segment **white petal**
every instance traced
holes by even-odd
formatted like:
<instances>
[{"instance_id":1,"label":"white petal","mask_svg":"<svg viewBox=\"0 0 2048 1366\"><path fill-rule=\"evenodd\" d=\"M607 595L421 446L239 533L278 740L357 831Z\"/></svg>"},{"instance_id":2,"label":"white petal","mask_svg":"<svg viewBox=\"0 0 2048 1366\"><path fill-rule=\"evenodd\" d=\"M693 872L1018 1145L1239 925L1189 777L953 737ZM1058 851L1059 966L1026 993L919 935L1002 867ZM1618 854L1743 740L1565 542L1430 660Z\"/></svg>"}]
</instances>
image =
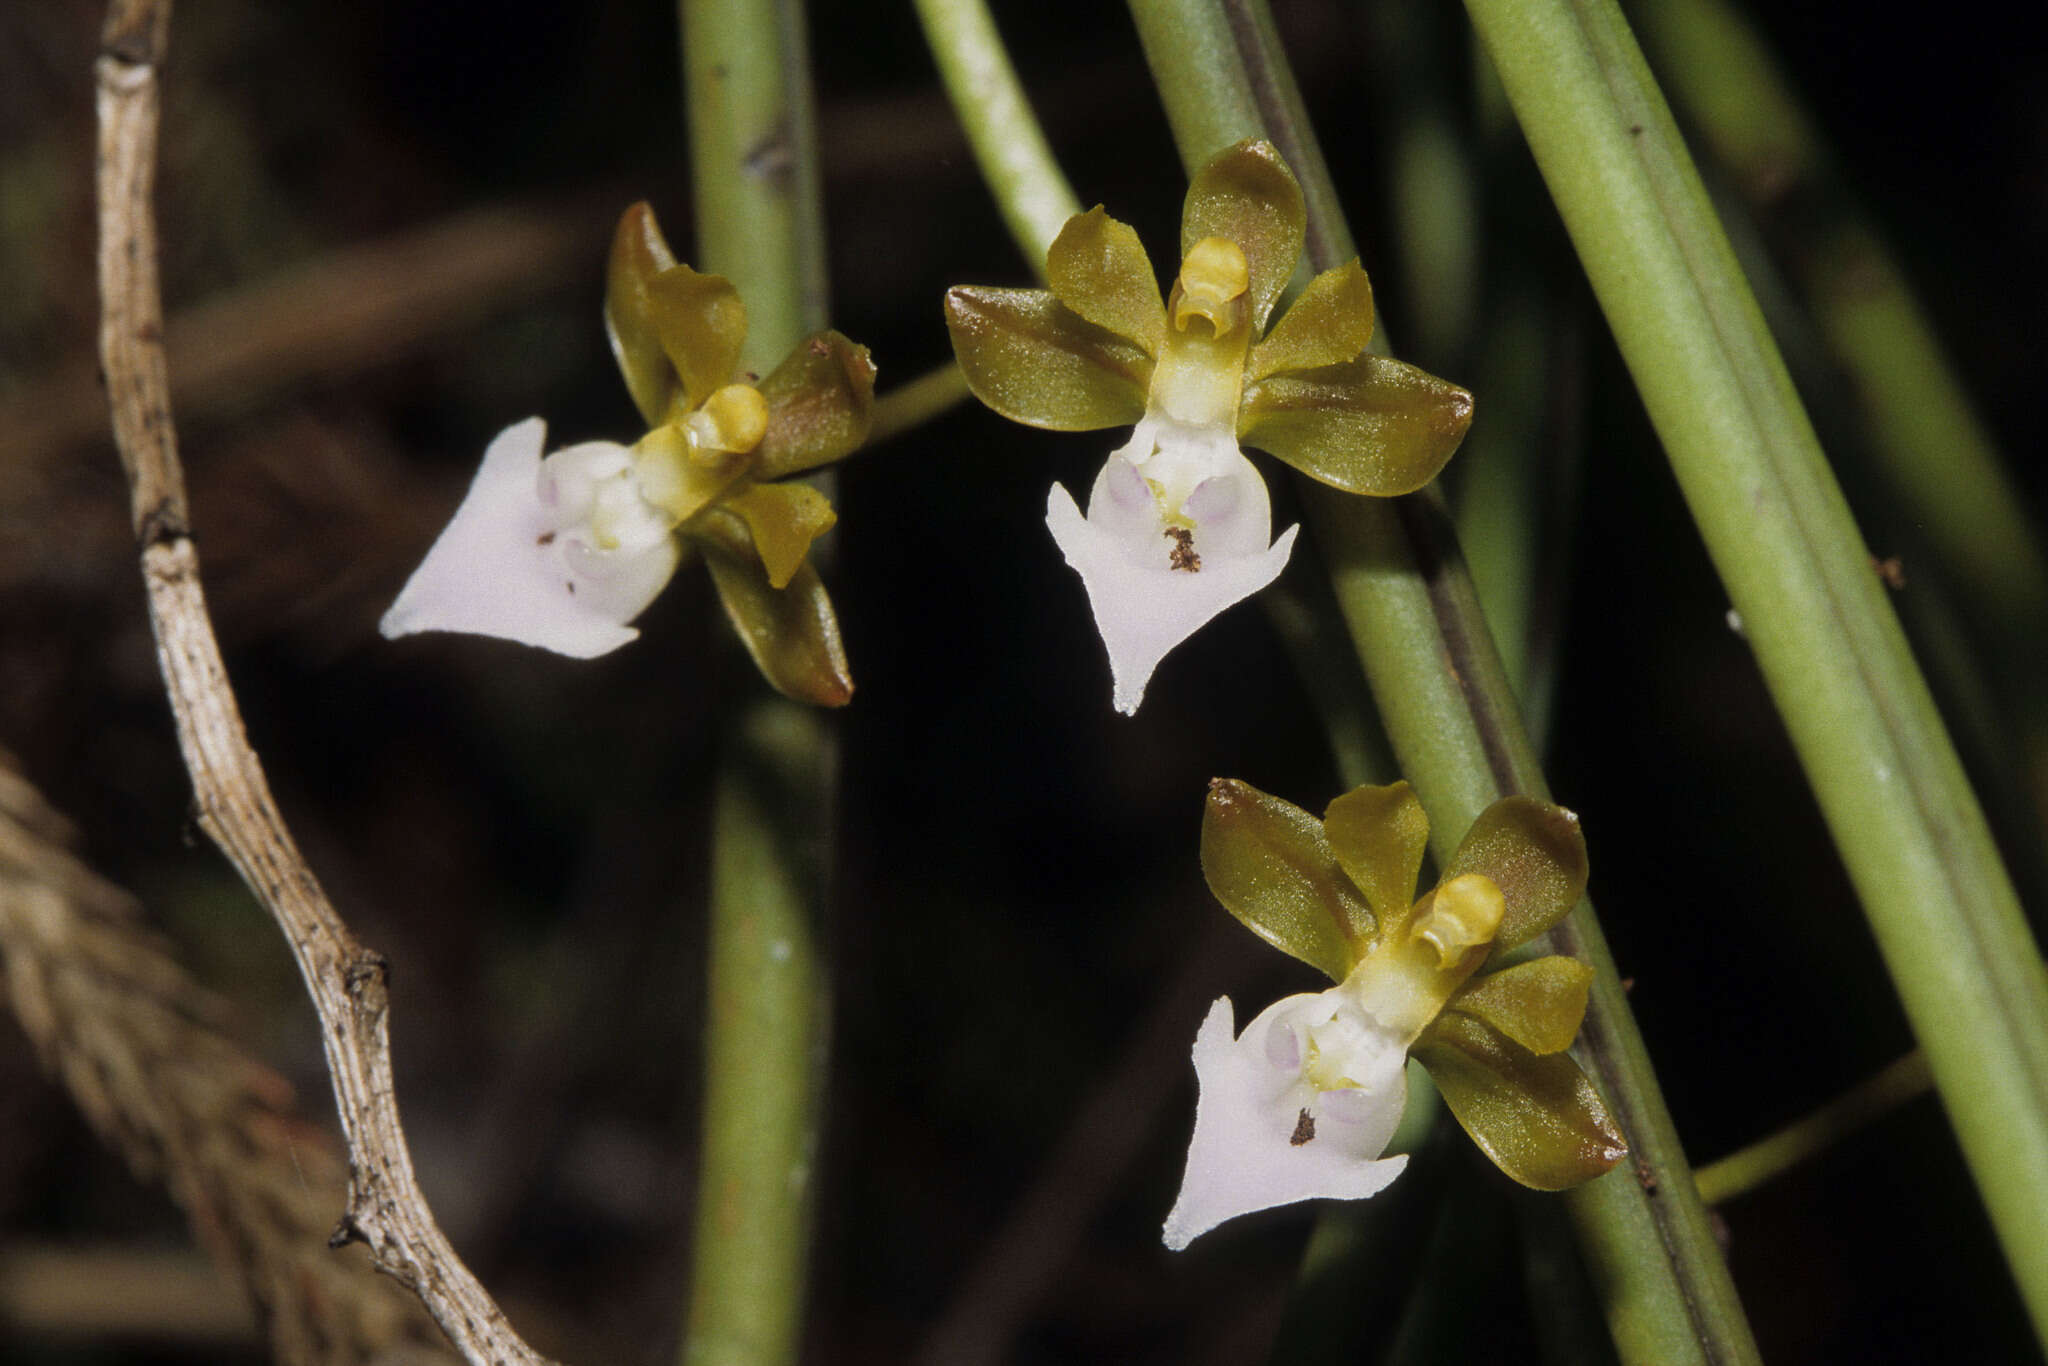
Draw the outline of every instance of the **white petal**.
<instances>
[{"instance_id":1,"label":"white petal","mask_svg":"<svg viewBox=\"0 0 2048 1366\"><path fill-rule=\"evenodd\" d=\"M1405 1098L1402 1049L1368 1049L1349 1070L1370 1072L1370 1086L1318 1093L1299 1073L1302 1049L1282 1047L1271 1032L1330 1015L1332 992L1286 998L1266 1010L1233 1040L1233 1011L1228 998L1217 999L1200 1028L1192 1051L1199 1087L1195 1125L1181 1192L1162 1229L1165 1246L1180 1251L1199 1235L1238 1215L1311 1198L1364 1198L1378 1193L1405 1168L1406 1156L1378 1157L1397 1125Z\"/></svg>"},{"instance_id":2,"label":"white petal","mask_svg":"<svg viewBox=\"0 0 2048 1366\"><path fill-rule=\"evenodd\" d=\"M1127 716L1136 712L1153 671L1168 652L1225 609L1271 583L1285 567L1298 528L1290 528L1270 547L1235 554L1231 545L1210 545L1197 526L1192 547L1202 558L1195 572L1171 568L1172 543L1154 510L1147 525L1104 498L1104 481L1098 481L1098 494L1090 509L1103 508L1103 515L1084 518L1065 487L1055 484L1048 497L1047 524L1067 561L1081 575L1100 635L1111 659L1114 707ZM1267 521L1262 516L1255 539L1263 544Z\"/></svg>"},{"instance_id":3,"label":"white petal","mask_svg":"<svg viewBox=\"0 0 2048 1366\"><path fill-rule=\"evenodd\" d=\"M492 441L465 499L380 623L387 638L425 631L451 631L498 636L584 659L605 654L639 635L624 623L643 609L672 573L679 553L673 539L633 552L589 552L579 537L561 532L563 512L542 502L540 471L546 424L536 417L508 427ZM598 553L602 562L578 562L576 554Z\"/></svg>"}]
</instances>

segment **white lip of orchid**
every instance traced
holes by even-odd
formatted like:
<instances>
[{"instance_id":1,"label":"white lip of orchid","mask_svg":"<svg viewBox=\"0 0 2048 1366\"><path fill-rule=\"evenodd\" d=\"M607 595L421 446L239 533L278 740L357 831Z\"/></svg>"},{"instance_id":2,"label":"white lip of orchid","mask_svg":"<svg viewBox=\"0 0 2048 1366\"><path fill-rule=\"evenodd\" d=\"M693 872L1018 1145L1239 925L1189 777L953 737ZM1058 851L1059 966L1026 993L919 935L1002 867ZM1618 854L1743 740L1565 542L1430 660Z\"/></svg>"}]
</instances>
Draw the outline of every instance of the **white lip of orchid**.
<instances>
[{"instance_id":1,"label":"white lip of orchid","mask_svg":"<svg viewBox=\"0 0 2048 1366\"><path fill-rule=\"evenodd\" d=\"M1052 486L1046 521L1069 564L1080 573L1112 666L1114 706L1126 715L1136 712L1150 677L1165 654L1225 609L1277 579L1287 561L1298 528L1291 527L1269 545L1270 503L1264 481L1239 448L1229 426L1189 423L1153 413L1138 424L1129 443L1111 454L1094 483L1085 519L1064 485Z\"/></svg>"},{"instance_id":2,"label":"white lip of orchid","mask_svg":"<svg viewBox=\"0 0 2048 1366\"><path fill-rule=\"evenodd\" d=\"M536 417L508 427L493 440L462 503L379 625L387 638L425 631L448 631L498 636L584 659L607 653L638 637L627 623L647 606L672 576L681 554L666 514L641 499L629 448L594 441L567 448L542 461L546 424Z\"/></svg>"},{"instance_id":3,"label":"white lip of orchid","mask_svg":"<svg viewBox=\"0 0 2048 1366\"><path fill-rule=\"evenodd\" d=\"M1182 1188L1162 1232L1166 1247L1181 1251L1197 1236L1238 1215L1311 1198L1366 1198L1386 1187L1406 1165L1406 1156L1380 1157L1398 1124L1406 1097L1406 1045L1399 1035L1377 1021L1346 986L1287 998L1269 1006L1234 1039L1229 998L1216 1000L1197 1035L1193 1051L1198 1081L1197 1113Z\"/></svg>"}]
</instances>

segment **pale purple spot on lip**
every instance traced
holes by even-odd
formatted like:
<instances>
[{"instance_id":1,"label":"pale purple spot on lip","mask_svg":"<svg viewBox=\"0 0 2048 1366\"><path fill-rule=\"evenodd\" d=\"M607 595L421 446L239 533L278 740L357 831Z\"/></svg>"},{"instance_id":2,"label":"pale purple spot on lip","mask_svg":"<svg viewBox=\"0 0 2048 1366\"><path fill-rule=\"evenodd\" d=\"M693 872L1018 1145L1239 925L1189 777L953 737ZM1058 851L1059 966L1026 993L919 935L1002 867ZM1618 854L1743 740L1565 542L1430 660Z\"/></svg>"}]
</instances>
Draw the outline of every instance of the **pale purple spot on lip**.
<instances>
[{"instance_id":1,"label":"pale purple spot on lip","mask_svg":"<svg viewBox=\"0 0 2048 1366\"><path fill-rule=\"evenodd\" d=\"M1214 476L1199 483L1185 501L1183 510L1187 516L1198 523L1227 518L1235 512L1242 497L1236 478L1228 476Z\"/></svg>"},{"instance_id":2,"label":"pale purple spot on lip","mask_svg":"<svg viewBox=\"0 0 2048 1366\"><path fill-rule=\"evenodd\" d=\"M1126 460L1113 459L1104 484L1104 490L1121 508L1132 511L1149 510L1154 503L1151 491L1136 468Z\"/></svg>"}]
</instances>

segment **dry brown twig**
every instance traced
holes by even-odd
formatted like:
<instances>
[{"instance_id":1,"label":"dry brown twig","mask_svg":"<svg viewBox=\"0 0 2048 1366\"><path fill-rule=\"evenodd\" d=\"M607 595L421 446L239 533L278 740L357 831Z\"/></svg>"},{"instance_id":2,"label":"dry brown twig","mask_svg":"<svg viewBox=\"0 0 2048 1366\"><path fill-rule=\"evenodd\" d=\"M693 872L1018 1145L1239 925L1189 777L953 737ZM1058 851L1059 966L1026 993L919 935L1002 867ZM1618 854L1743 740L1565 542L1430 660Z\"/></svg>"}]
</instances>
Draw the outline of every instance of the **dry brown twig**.
<instances>
[{"instance_id":1,"label":"dry brown twig","mask_svg":"<svg viewBox=\"0 0 2048 1366\"><path fill-rule=\"evenodd\" d=\"M122 1152L139 1176L162 1181L216 1261L239 1276L260 1311L276 1358L289 1366L353 1366L367 1362L423 1365L453 1361L416 1301L373 1272L364 1256L338 1256L324 1244L346 1177L333 1144L288 1110L289 1086L216 1027L223 1010L172 961L128 895L95 875L67 851L65 825L0 758L0 977L6 997L42 1059L99 1134ZM135 1277L136 1259L77 1252L45 1253L41 1288L16 1284L37 1269L18 1247L4 1259L0 1277L45 1310L68 1289L75 1327L146 1332L205 1321L206 1299L223 1300L224 1281L209 1296L177 1277L152 1298L162 1270Z\"/></svg>"},{"instance_id":2,"label":"dry brown twig","mask_svg":"<svg viewBox=\"0 0 2048 1366\"><path fill-rule=\"evenodd\" d=\"M377 1266L412 1289L455 1346L471 1363L544 1364L458 1257L423 1200L398 1116L389 1051L387 963L356 940L331 904L286 829L246 735L205 606L175 443L164 352L152 196L160 106L159 77L168 34L169 0L111 0L97 63L100 349L117 447L127 474L152 624L185 764L194 784L198 824L222 849L284 933L320 1016L323 1046L351 1159L348 1201L332 1242L365 1242Z\"/></svg>"}]
</instances>

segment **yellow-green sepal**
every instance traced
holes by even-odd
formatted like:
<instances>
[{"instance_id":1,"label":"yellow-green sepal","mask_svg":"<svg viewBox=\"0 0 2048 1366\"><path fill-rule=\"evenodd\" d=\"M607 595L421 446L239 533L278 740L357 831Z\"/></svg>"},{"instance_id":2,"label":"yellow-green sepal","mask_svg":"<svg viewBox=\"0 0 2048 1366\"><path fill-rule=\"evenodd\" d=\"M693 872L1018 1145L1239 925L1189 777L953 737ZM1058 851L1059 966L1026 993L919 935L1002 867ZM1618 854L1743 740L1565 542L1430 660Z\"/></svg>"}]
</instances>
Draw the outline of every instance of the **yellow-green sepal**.
<instances>
[{"instance_id":1,"label":"yellow-green sepal","mask_svg":"<svg viewBox=\"0 0 2048 1366\"><path fill-rule=\"evenodd\" d=\"M745 308L735 287L725 277L697 272L687 265L677 264L644 283L648 316L681 385L680 415L697 409L733 376L745 340L747 325Z\"/></svg>"},{"instance_id":2,"label":"yellow-green sepal","mask_svg":"<svg viewBox=\"0 0 2048 1366\"><path fill-rule=\"evenodd\" d=\"M716 462L703 461L692 449L680 425L665 422L648 431L632 448L639 495L665 512L676 523L684 522L721 497L748 468L751 457L746 453L715 452Z\"/></svg>"},{"instance_id":3,"label":"yellow-green sepal","mask_svg":"<svg viewBox=\"0 0 2048 1366\"><path fill-rule=\"evenodd\" d=\"M1577 816L1569 810L1522 795L1498 800L1481 813L1444 870L1445 880L1465 874L1480 873L1497 883L1505 898L1505 911L1495 939L1494 956L1505 954L1550 929L1568 914L1584 894L1588 872L1585 839Z\"/></svg>"},{"instance_id":4,"label":"yellow-green sepal","mask_svg":"<svg viewBox=\"0 0 2048 1366\"><path fill-rule=\"evenodd\" d=\"M1250 352L1246 379L1252 383L1278 372L1314 369L1348 362L1359 356L1371 339L1375 324L1373 296L1369 278L1357 259L1317 275Z\"/></svg>"},{"instance_id":5,"label":"yellow-green sepal","mask_svg":"<svg viewBox=\"0 0 2048 1366\"><path fill-rule=\"evenodd\" d=\"M1563 1052L1576 1036L1586 1011L1593 973L1589 965L1569 957L1554 955L1530 960L1470 980L1448 1003L1447 1009L1473 1015L1536 1055Z\"/></svg>"},{"instance_id":6,"label":"yellow-green sepal","mask_svg":"<svg viewBox=\"0 0 2048 1366\"><path fill-rule=\"evenodd\" d=\"M756 451L757 476L771 480L807 470L844 458L864 442L871 427L876 369L868 349L829 329L806 338L757 386L769 408L768 427Z\"/></svg>"},{"instance_id":7,"label":"yellow-green sepal","mask_svg":"<svg viewBox=\"0 0 2048 1366\"><path fill-rule=\"evenodd\" d=\"M1247 387L1239 413L1239 440L1270 453L1318 481L1357 495L1390 496L1415 491L1435 477L1461 442L1472 419L1472 397L1466 391L1402 362L1367 354L1342 364L1273 374Z\"/></svg>"},{"instance_id":8,"label":"yellow-green sepal","mask_svg":"<svg viewBox=\"0 0 2048 1366\"><path fill-rule=\"evenodd\" d=\"M764 678L777 690L798 701L835 708L850 701L853 687L833 606L813 565L801 564L782 589L773 588L743 518L723 507L709 508L689 530L706 563L726 613Z\"/></svg>"},{"instance_id":9,"label":"yellow-green sepal","mask_svg":"<svg viewBox=\"0 0 2048 1366\"><path fill-rule=\"evenodd\" d=\"M1536 1055L1475 1016L1446 1010L1410 1051L1428 1070L1449 1108L1472 1139L1503 1172L1522 1185L1541 1190L1563 1190L1605 1173L1628 1152L1626 1142L1596 1090L1575 1062L1564 1052Z\"/></svg>"},{"instance_id":10,"label":"yellow-green sepal","mask_svg":"<svg viewBox=\"0 0 2048 1366\"><path fill-rule=\"evenodd\" d=\"M1254 330L1263 328L1273 306L1289 280L1302 251L1305 238L1305 207L1300 187L1273 145L1262 140L1245 140L1222 151L1198 172L1191 182L1184 205L1180 249L1184 258L1200 240L1214 236L1232 241L1244 252L1249 270L1248 294Z\"/></svg>"},{"instance_id":11,"label":"yellow-green sepal","mask_svg":"<svg viewBox=\"0 0 2048 1366\"><path fill-rule=\"evenodd\" d=\"M1410 785L1404 781L1385 786L1361 786L1329 803L1322 826L1328 843L1343 871L1364 896L1382 937L1399 935L1407 924L1428 839L1429 822Z\"/></svg>"},{"instance_id":12,"label":"yellow-green sepal","mask_svg":"<svg viewBox=\"0 0 2048 1366\"><path fill-rule=\"evenodd\" d=\"M1200 857L1206 881L1219 902L1256 935L1340 982L1345 979L1370 944L1376 929L1373 913L1344 874L1322 825L1311 813L1236 780L1213 779L1204 812Z\"/></svg>"},{"instance_id":13,"label":"yellow-green sepal","mask_svg":"<svg viewBox=\"0 0 2048 1366\"><path fill-rule=\"evenodd\" d=\"M1166 314L1152 266L1133 228L1109 216L1101 205L1069 219L1048 250L1046 262L1047 280L1055 297L1077 316L1137 345L1148 356L1157 357L1164 340Z\"/></svg>"},{"instance_id":14,"label":"yellow-green sepal","mask_svg":"<svg viewBox=\"0 0 2048 1366\"><path fill-rule=\"evenodd\" d=\"M604 320L613 354L636 407L651 428L666 419L678 382L652 315L648 286L654 278L677 264L662 235L651 207L643 201L627 207L616 228L608 262Z\"/></svg>"},{"instance_id":15,"label":"yellow-green sepal","mask_svg":"<svg viewBox=\"0 0 2048 1366\"><path fill-rule=\"evenodd\" d=\"M724 500L723 506L734 510L745 522L772 589L783 590L803 563L812 542L835 524L837 516L823 492L801 482L754 484Z\"/></svg>"},{"instance_id":16,"label":"yellow-green sepal","mask_svg":"<svg viewBox=\"0 0 2048 1366\"><path fill-rule=\"evenodd\" d=\"M1009 419L1048 430L1076 431L1135 424L1144 414L1153 361L1138 345L1078 316L1047 291L957 285L946 292L946 318L954 350L972 393L986 405Z\"/></svg>"}]
</instances>

